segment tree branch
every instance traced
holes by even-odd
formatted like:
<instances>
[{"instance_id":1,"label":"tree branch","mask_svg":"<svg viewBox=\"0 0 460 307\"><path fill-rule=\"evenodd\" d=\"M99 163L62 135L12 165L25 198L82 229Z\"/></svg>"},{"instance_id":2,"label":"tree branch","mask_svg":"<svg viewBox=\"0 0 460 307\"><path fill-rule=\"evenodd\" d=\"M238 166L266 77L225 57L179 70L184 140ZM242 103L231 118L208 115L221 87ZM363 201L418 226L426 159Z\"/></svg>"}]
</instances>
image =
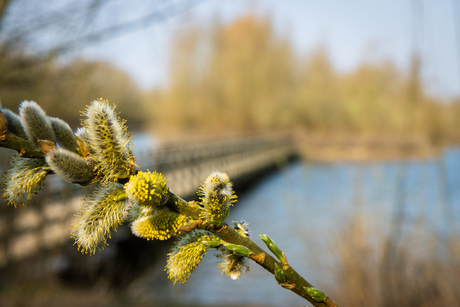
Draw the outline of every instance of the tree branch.
<instances>
[{"instance_id":1,"label":"tree branch","mask_svg":"<svg viewBox=\"0 0 460 307\"><path fill-rule=\"evenodd\" d=\"M44 154L40 151L35 149L29 141L19 137L8 133L4 135L4 139L0 137L0 147L2 147L16 150L20 155L21 157L26 158L33 158L44 159Z\"/></svg>"},{"instance_id":2,"label":"tree branch","mask_svg":"<svg viewBox=\"0 0 460 307\"><path fill-rule=\"evenodd\" d=\"M227 242L234 244L241 245L251 250L253 254L249 257L272 274L274 275L275 271L275 265L282 267L285 266L261 248L250 239L241 235L232 227L225 222L221 228L217 229L211 226L212 225L205 226L198 222L198 227L209 231ZM291 267L289 266L283 271L287 278L287 282L279 285L287 289L288 289L307 300L316 307L329 307L336 306L334 302L328 297L322 302L318 302L308 295L304 288L305 287L314 287L301 276ZM171 192L169 192L169 199L166 205L171 210L192 218L196 220L200 219L200 209L198 204L194 201L188 202Z\"/></svg>"}]
</instances>

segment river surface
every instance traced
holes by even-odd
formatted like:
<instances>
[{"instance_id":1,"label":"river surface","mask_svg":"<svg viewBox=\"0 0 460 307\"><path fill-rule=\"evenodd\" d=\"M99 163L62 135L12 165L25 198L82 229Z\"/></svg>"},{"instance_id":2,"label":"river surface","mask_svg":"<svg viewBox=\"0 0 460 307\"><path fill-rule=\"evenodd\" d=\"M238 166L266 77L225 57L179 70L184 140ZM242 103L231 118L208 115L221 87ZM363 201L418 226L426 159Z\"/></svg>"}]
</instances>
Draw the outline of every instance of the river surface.
<instances>
[{"instance_id":1,"label":"river surface","mask_svg":"<svg viewBox=\"0 0 460 307\"><path fill-rule=\"evenodd\" d=\"M402 226L410 229L422 224L423 231L441 236L457 234L456 225L460 220L460 148L445 150L442 157L424 160L354 163L348 162L323 164L304 162L294 163L260 180L251 190L240 196L237 204L231 211L228 220L246 220L249 224L252 239L266 249L258 235L267 233L286 254L290 265L315 286L328 290L337 282L333 277L333 268L337 266L334 246L356 217L363 217L374 234L387 234L396 212L403 221ZM274 277L254 263L250 262L250 272L235 281L219 273L214 252L210 251L186 283L173 286L170 282L158 291L155 285L147 286L145 291L139 291L139 295L149 295L153 298L171 297L180 302L209 304L217 306L221 304L271 306L305 306L307 302L277 285Z\"/></svg>"}]
</instances>

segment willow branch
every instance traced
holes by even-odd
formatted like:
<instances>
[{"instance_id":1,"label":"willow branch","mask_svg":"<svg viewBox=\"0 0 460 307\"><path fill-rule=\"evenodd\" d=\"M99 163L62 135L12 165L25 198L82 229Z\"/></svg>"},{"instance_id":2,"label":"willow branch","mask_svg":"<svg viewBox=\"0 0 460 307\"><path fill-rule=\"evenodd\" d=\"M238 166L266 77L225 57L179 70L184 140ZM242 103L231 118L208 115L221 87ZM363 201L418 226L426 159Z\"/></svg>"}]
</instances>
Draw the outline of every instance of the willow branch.
<instances>
[{"instance_id":1,"label":"willow branch","mask_svg":"<svg viewBox=\"0 0 460 307\"><path fill-rule=\"evenodd\" d=\"M35 149L29 141L9 133L6 133L0 140L0 147L8 148L15 150L19 153L21 157L26 158L35 158L44 159L44 154L40 151Z\"/></svg>"},{"instance_id":2,"label":"willow branch","mask_svg":"<svg viewBox=\"0 0 460 307\"><path fill-rule=\"evenodd\" d=\"M275 271L275 264L281 267L285 267L284 272L287 278L287 282L280 285L309 301L313 306L322 307L329 307L336 306L334 302L328 297L322 302L318 302L308 295L304 288L305 287L314 287L301 276L290 266L286 266L277 260L257 245L249 238L242 236L232 227L225 223L221 227L217 229L211 226L204 226L198 223L199 227L209 231L227 242L234 244L241 245L251 250L253 254L249 257L272 274L274 275ZM194 201L188 202L171 192L169 192L169 199L166 205L170 209L179 213L190 217L197 220L200 218L200 209L198 204Z\"/></svg>"}]
</instances>

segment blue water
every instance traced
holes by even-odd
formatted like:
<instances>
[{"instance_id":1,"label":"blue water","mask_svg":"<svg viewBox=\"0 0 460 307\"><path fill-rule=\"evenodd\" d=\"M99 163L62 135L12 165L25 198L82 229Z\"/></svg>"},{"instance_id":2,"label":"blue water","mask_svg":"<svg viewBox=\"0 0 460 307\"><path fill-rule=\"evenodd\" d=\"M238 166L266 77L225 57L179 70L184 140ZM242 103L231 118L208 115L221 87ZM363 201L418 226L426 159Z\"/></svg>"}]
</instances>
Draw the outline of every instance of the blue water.
<instances>
[{"instance_id":1,"label":"blue water","mask_svg":"<svg viewBox=\"0 0 460 307\"><path fill-rule=\"evenodd\" d=\"M395 212L402 216L404 230L401 235L408 233L418 225L423 225L423 231L441 236L458 235L456 225L460 220L460 148L445 150L441 157L425 160L396 161L360 163L326 163L322 164L303 162L292 164L264 178L251 190L240 197L236 207L232 209L228 220L244 220L249 222L252 239L266 249L258 235L267 234L285 251L290 265L315 286L334 286L334 279L328 270L335 265L333 243L340 239L352 219L358 216L364 218L374 233L387 235L392 224ZM278 286L274 278L267 272L251 261L251 271L235 281L219 273L215 256L210 252L185 284L171 286L165 293L179 301L194 302L216 305L225 303L238 304L254 304L266 306L304 306L306 302L291 292ZM155 297L161 297L162 293L155 293Z\"/></svg>"}]
</instances>

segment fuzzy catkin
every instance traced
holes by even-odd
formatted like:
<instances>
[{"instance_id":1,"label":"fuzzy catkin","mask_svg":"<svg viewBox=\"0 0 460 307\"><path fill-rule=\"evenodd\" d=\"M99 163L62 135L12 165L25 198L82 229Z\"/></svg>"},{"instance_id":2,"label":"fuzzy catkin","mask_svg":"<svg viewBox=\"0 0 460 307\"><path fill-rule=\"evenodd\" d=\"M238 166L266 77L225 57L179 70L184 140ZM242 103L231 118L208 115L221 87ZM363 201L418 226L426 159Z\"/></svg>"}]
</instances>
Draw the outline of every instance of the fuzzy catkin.
<instances>
[{"instance_id":1,"label":"fuzzy catkin","mask_svg":"<svg viewBox=\"0 0 460 307\"><path fill-rule=\"evenodd\" d=\"M103 174L102 182L113 182L121 178L128 178L130 174L130 154L129 145L131 140L122 121L117 116L114 110L106 100L95 100L87 108L85 112L87 119L83 121L84 127L89 136L89 144L93 158L97 161L100 172Z\"/></svg>"},{"instance_id":2,"label":"fuzzy catkin","mask_svg":"<svg viewBox=\"0 0 460 307\"><path fill-rule=\"evenodd\" d=\"M131 176L129 182L125 186L125 188L129 198L134 201L141 206L160 206L165 200L168 194L168 188L166 184L166 179L162 174L155 171L153 172L148 171L144 172L140 171L135 175Z\"/></svg>"},{"instance_id":3,"label":"fuzzy catkin","mask_svg":"<svg viewBox=\"0 0 460 307\"><path fill-rule=\"evenodd\" d=\"M204 230L196 229L180 238L173 247L171 253L168 254L166 269L168 273L168 277L175 283L184 283L189 278L191 274L198 265L202 258L206 253L209 248L205 242L208 241L212 241L212 234Z\"/></svg>"},{"instance_id":4,"label":"fuzzy catkin","mask_svg":"<svg viewBox=\"0 0 460 307\"><path fill-rule=\"evenodd\" d=\"M92 255L98 251L103 250L107 245L106 241L110 238L112 229L116 230L123 220L123 212L126 196L122 185L113 183L100 187L94 192L85 198L83 205L77 216L77 220L76 224L72 225L73 230L72 234L72 238L74 238L79 250L84 254L88 253Z\"/></svg>"},{"instance_id":5,"label":"fuzzy catkin","mask_svg":"<svg viewBox=\"0 0 460 307\"><path fill-rule=\"evenodd\" d=\"M55 135L53 130L49 119L39 105L33 101L23 101L20 106L19 111L20 114L22 127L23 127L28 139L36 149L39 149L37 142L37 140L47 140L55 142Z\"/></svg>"},{"instance_id":6,"label":"fuzzy catkin","mask_svg":"<svg viewBox=\"0 0 460 307\"><path fill-rule=\"evenodd\" d=\"M44 181L49 171L49 168L44 161L37 159L22 158L15 154L10 161L10 169L5 173L3 177L4 191L3 196L7 199L9 204L16 206L26 206L31 199L32 195L36 194L43 187Z\"/></svg>"},{"instance_id":7,"label":"fuzzy catkin","mask_svg":"<svg viewBox=\"0 0 460 307\"><path fill-rule=\"evenodd\" d=\"M58 118L53 117L49 117L53 130L55 134L57 144L61 147L77 154L79 146L75 137L72 130L66 122Z\"/></svg>"},{"instance_id":8,"label":"fuzzy catkin","mask_svg":"<svg viewBox=\"0 0 460 307\"><path fill-rule=\"evenodd\" d=\"M201 214L201 218L206 222L211 223L217 226L221 225L225 219L230 206L236 201L236 197L232 188L232 184L228 178L227 174L219 172L213 172L208 177L205 182L199 189L198 194L200 197L200 204L202 205Z\"/></svg>"},{"instance_id":9,"label":"fuzzy catkin","mask_svg":"<svg viewBox=\"0 0 460 307\"><path fill-rule=\"evenodd\" d=\"M68 150L61 148L57 148L48 152L45 157L46 161L52 170L62 179L68 182L75 183L83 183L87 182L93 178L94 176L91 166L87 165L86 160L82 157Z\"/></svg>"},{"instance_id":10,"label":"fuzzy catkin","mask_svg":"<svg viewBox=\"0 0 460 307\"><path fill-rule=\"evenodd\" d=\"M15 135L24 139L28 139L25 133L21 124L21 120L20 116L8 109L2 109L3 114L6 116L8 123L8 133Z\"/></svg>"},{"instance_id":11,"label":"fuzzy catkin","mask_svg":"<svg viewBox=\"0 0 460 307\"><path fill-rule=\"evenodd\" d=\"M152 214L138 218L131 225L131 230L133 234L139 237L149 240L157 239L158 240L168 240L171 236L179 234L179 227L187 221L187 218L184 216L170 211L164 210L152 210Z\"/></svg>"}]
</instances>

